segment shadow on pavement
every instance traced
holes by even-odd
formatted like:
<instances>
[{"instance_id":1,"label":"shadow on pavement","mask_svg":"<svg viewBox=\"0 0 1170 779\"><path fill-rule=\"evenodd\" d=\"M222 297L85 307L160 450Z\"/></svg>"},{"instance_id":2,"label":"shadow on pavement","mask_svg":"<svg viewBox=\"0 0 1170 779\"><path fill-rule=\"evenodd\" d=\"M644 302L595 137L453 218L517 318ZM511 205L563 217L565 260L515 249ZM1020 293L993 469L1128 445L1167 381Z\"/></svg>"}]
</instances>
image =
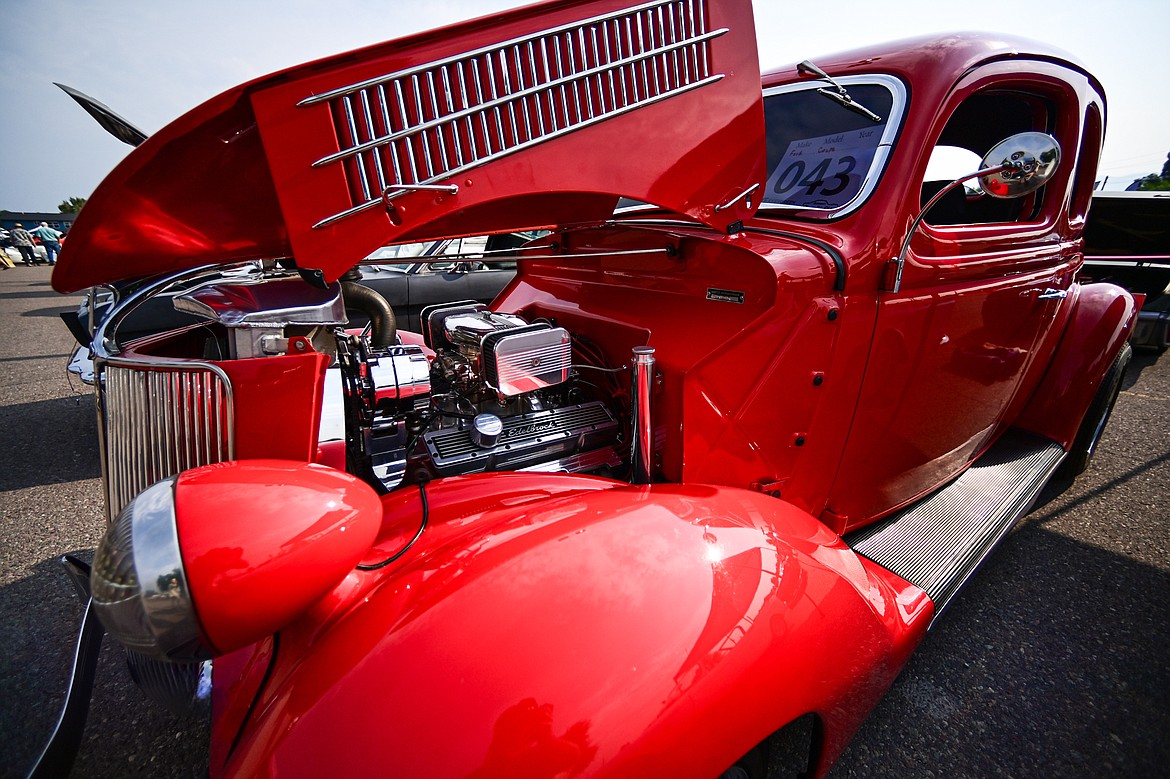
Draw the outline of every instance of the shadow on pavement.
<instances>
[{"instance_id":1,"label":"shadow on pavement","mask_svg":"<svg viewBox=\"0 0 1170 779\"><path fill-rule=\"evenodd\" d=\"M1135 350L1130 364L1122 383L1122 390L1130 390L1137 384L1143 371L1152 366L1157 362L1159 355L1153 352L1145 350Z\"/></svg>"},{"instance_id":2,"label":"shadow on pavement","mask_svg":"<svg viewBox=\"0 0 1170 779\"><path fill-rule=\"evenodd\" d=\"M4 760L0 760L0 777L24 777L42 750L56 722L68 683L82 611L81 603L56 557L32 565L27 576L0 589L0 624L14 628L6 637L6 649L0 656L0 731L3 735ZM107 637L104 641L85 733L72 775L90 777L152 776L157 777L206 777L209 731L204 719L176 717L149 700L131 681L122 648ZM72 552L85 559L92 558L92 549Z\"/></svg>"},{"instance_id":3,"label":"shadow on pavement","mask_svg":"<svg viewBox=\"0 0 1170 779\"><path fill-rule=\"evenodd\" d=\"M37 317L42 318L60 319L61 315L67 313L76 311L78 307L74 304L67 304L67 305L29 310L22 313L20 317L27 318Z\"/></svg>"},{"instance_id":4,"label":"shadow on pavement","mask_svg":"<svg viewBox=\"0 0 1170 779\"><path fill-rule=\"evenodd\" d=\"M837 777L935 776L960 777L1013 776L1160 776L1170 761L1170 716L1164 703L1170 696L1170 637L1163 627L1170 622L1170 574L1122 555L1090 546L1032 523L1013 533L961 593L867 722L830 776ZM897 754L874 754L872 745L897 744Z\"/></svg>"},{"instance_id":5,"label":"shadow on pavement","mask_svg":"<svg viewBox=\"0 0 1170 779\"><path fill-rule=\"evenodd\" d=\"M72 299L68 296L63 295L49 288L43 291L30 291L8 292L0 293L0 299L11 299L22 300L36 298L51 298L60 300L63 308L69 308L76 309L78 304L76 298ZM48 287L48 284L28 284L29 287L38 286L43 286Z\"/></svg>"},{"instance_id":6,"label":"shadow on pavement","mask_svg":"<svg viewBox=\"0 0 1170 779\"><path fill-rule=\"evenodd\" d=\"M100 477L100 464L96 442L97 426L93 396L85 395L13 404L0 407L0 426L4 431L4 439L0 443L5 468L0 469L0 492L58 483L78 481Z\"/></svg>"}]
</instances>

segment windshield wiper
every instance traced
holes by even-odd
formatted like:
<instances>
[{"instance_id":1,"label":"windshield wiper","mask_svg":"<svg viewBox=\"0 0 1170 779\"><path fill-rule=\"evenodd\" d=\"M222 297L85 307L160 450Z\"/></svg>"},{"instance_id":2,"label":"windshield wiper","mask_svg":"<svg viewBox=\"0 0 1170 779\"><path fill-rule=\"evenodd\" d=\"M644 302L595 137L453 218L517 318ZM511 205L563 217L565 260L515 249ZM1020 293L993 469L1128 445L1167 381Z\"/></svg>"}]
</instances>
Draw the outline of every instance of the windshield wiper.
<instances>
[{"instance_id":1,"label":"windshield wiper","mask_svg":"<svg viewBox=\"0 0 1170 779\"><path fill-rule=\"evenodd\" d=\"M799 63L797 67L799 73L811 73L830 83L834 89L818 88L817 92L836 101L846 108L861 114L875 122L883 121L880 116L856 101L850 96L845 88L808 59Z\"/></svg>"}]
</instances>

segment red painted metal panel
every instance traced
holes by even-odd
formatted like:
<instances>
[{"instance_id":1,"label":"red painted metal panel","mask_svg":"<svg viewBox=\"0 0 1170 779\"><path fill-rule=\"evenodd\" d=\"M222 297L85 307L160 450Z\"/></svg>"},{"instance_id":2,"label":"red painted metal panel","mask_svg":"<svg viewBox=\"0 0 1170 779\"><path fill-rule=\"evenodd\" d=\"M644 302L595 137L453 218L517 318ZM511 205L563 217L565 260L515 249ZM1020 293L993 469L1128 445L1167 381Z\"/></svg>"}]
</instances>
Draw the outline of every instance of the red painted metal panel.
<instances>
[{"instance_id":1,"label":"red painted metal panel","mask_svg":"<svg viewBox=\"0 0 1170 779\"><path fill-rule=\"evenodd\" d=\"M921 591L865 564L820 523L782 501L742 490L702 487L637 487L573 476L495 475L437 481L427 487L431 529L387 572L322 634L317 613L283 631L278 667L227 775L389 772L397 775L514 776L581 770L597 775L715 775L769 731L812 706L840 732L851 733L922 636L932 608ZM411 511L412 491L404 491L403 503Z\"/></svg>"},{"instance_id":2,"label":"red painted metal panel","mask_svg":"<svg viewBox=\"0 0 1170 779\"><path fill-rule=\"evenodd\" d=\"M558 0L321 60L240 86L198 107L142 144L102 183L75 224L53 279L58 291L230 260L287 256L333 280L376 247L397 240L606 219L620 195L659 204L722 229L753 214L759 199L739 196L764 179L763 116L751 5L733 0L658 0L633 6L626 0ZM417 186L457 186L458 194L410 189Z\"/></svg>"},{"instance_id":3,"label":"red painted metal panel","mask_svg":"<svg viewBox=\"0 0 1170 779\"><path fill-rule=\"evenodd\" d=\"M1039 387L1018 420L1019 427L1057 440L1067 449L1075 437L1082 419L1107 370L1136 324L1138 306L1128 292L1111 284L1095 283L1079 287L1071 317L1060 344Z\"/></svg>"},{"instance_id":4,"label":"red painted metal panel","mask_svg":"<svg viewBox=\"0 0 1170 779\"><path fill-rule=\"evenodd\" d=\"M320 466L277 460L245 460L193 469L180 475L175 487L176 517L186 576L199 614L203 633L216 653L231 652L274 633L336 586L370 547L381 525L382 507L371 487L344 473Z\"/></svg>"},{"instance_id":5,"label":"red painted metal panel","mask_svg":"<svg viewBox=\"0 0 1170 779\"><path fill-rule=\"evenodd\" d=\"M833 263L824 253L799 239L746 233L725 239L684 224L667 233L626 227L566 231L555 238L564 251L576 253L575 263L534 260L523 263L516 281L496 300L495 307L531 318L551 317L591 342L604 345L611 364L623 364L633 346L654 346L662 389L656 393L656 438L666 480L697 481L743 486L785 475L804 454L796 439L813 428L837 328L827 313L841 296L833 294ZM640 251L647 253L585 260L590 253ZM669 244L671 252L665 256L659 251Z\"/></svg>"},{"instance_id":6,"label":"red painted metal panel","mask_svg":"<svg viewBox=\"0 0 1170 779\"><path fill-rule=\"evenodd\" d=\"M545 4L510 13L487 25L463 25L365 52L362 57L335 60L253 93L252 100L298 264L338 275L338 255L351 260L403 235L413 237L546 225L564 219L557 200L590 205L572 221L605 219L620 195L663 205L721 228L754 212L744 201L720 211L714 210L760 180L763 171L762 114L751 9L749 3L693 2L648 3L631 9L627 0L595 0L591 2ZM540 192L540 202L501 210L498 203ZM457 193L400 190L416 184L457 187ZM675 43L681 48L652 57Z\"/></svg>"},{"instance_id":7,"label":"red painted metal panel","mask_svg":"<svg viewBox=\"0 0 1170 779\"><path fill-rule=\"evenodd\" d=\"M269 637L257 643L215 659L212 680L212 711L211 734L209 741L209 773L214 776L220 774L227 760L236 735L246 718L251 704L262 684L276 652L276 638Z\"/></svg>"}]
</instances>

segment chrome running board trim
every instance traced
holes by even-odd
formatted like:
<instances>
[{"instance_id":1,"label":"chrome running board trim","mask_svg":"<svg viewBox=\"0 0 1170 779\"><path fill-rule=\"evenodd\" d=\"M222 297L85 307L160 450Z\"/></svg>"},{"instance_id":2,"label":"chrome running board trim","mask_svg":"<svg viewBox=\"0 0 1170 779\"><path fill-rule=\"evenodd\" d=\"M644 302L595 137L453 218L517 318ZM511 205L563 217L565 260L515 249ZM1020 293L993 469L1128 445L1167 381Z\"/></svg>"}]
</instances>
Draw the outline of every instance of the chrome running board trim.
<instances>
[{"instance_id":1,"label":"chrome running board trim","mask_svg":"<svg viewBox=\"0 0 1170 779\"><path fill-rule=\"evenodd\" d=\"M978 566L1029 509L1066 454L1055 441L1014 429L1003 436L992 448L949 485L890 518L850 534L843 539L858 553L925 590L935 603L934 621Z\"/></svg>"}]
</instances>

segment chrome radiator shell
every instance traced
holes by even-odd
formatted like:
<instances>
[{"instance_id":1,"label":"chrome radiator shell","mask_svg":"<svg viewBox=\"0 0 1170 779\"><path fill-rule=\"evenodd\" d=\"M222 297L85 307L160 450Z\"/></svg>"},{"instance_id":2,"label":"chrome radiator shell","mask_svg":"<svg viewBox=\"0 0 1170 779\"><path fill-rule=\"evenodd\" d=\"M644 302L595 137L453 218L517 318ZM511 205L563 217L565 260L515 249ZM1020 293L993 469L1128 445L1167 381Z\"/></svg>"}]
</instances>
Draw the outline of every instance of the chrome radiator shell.
<instances>
[{"instance_id":1,"label":"chrome radiator shell","mask_svg":"<svg viewBox=\"0 0 1170 779\"><path fill-rule=\"evenodd\" d=\"M97 388L102 470L108 521L112 520L137 494L155 482L194 467L231 460L235 458L235 421L234 398L229 377L221 369L210 363L155 359L107 358L99 361Z\"/></svg>"}]
</instances>

